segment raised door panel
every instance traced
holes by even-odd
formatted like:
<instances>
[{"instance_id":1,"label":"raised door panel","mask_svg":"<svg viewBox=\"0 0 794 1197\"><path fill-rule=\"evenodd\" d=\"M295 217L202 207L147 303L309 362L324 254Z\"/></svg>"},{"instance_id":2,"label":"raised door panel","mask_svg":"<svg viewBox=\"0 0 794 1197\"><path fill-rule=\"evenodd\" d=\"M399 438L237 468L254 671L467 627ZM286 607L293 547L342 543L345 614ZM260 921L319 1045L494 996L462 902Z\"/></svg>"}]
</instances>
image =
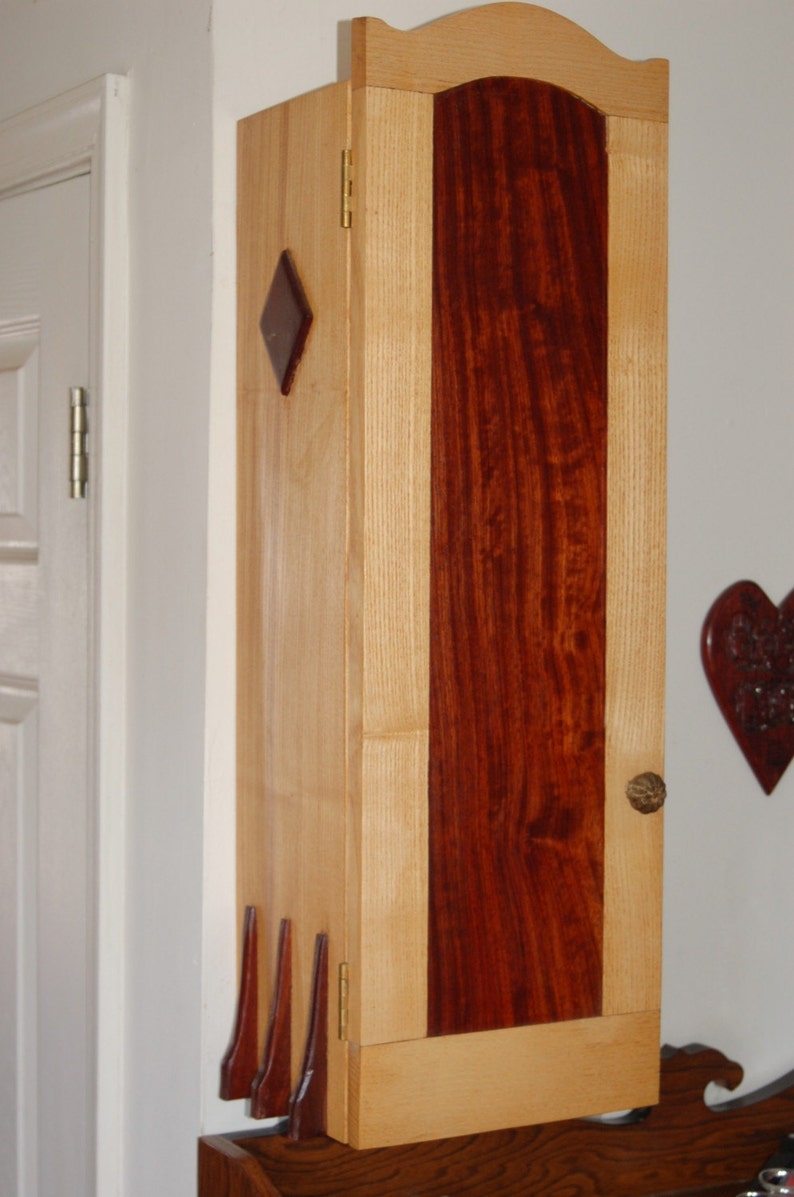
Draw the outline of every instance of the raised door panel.
<instances>
[{"instance_id":1,"label":"raised door panel","mask_svg":"<svg viewBox=\"0 0 794 1197\"><path fill-rule=\"evenodd\" d=\"M35 1022L36 968L35 949L37 842L37 693L33 683L13 682L0 678L0 834L0 940L5 966L0 973L0 1059L3 1064L0 1093L4 1132L0 1138L0 1172L9 1186L9 1194L22 1194L36 1174L36 1029Z\"/></svg>"},{"instance_id":2,"label":"raised door panel","mask_svg":"<svg viewBox=\"0 0 794 1197\"><path fill-rule=\"evenodd\" d=\"M4 963L0 1003L0 1173L7 1193L85 1192L91 1170L94 1004L92 995L94 911L88 717L91 684L88 646L91 618L89 531L91 501L69 497L69 387L88 382L90 181L85 175L7 196L0 201L0 845L0 951Z\"/></svg>"},{"instance_id":3,"label":"raised door panel","mask_svg":"<svg viewBox=\"0 0 794 1197\"><path fill-rule=\"evenodd\" d=\"M587 1017L601 1013L603 890L607 356L606 273L607 172L604 116L569 93L538 81L500 78L477 81L435 96L435 235L434 252L430 717L430 1034L451 1034Z\"/></svg>"},{"instance_id":4,"label":"raised door panel","mask_svg":"<svg viewBox=\"0 0 794 1197\"><path fill-rule=\"evenodd\" d=\"M40 332L38 320L28 318L7 323L0 328L0 541L4 559L35 557L38 531L38 346Z\"/></svg>"}]
</instances>

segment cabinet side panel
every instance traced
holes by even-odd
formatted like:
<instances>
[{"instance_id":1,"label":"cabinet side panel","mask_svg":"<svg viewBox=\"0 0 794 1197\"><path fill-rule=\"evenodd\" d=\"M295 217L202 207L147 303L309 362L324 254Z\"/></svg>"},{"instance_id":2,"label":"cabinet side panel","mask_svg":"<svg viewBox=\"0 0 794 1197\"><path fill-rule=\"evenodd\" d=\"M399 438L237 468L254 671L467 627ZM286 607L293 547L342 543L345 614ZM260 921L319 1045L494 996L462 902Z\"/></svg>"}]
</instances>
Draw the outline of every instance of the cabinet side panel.
<instances>
[{"instance_id":1,"label":"cabinet side panel","mask_svg":"<svg viewBox=\"0 0 794 1197\"><path fill-rule=\"evenodd\" d=\"M607 591L606 830L604 959L604 1012L613 1013L658 1008L660 1000L663 812L642 816L630 807L625 792L627 781L647 770L663 775L665 639L665 574L667 125L610 117L608 127L610 217L609 236L609 430Z\"/></svg>"},{"instance_id":2,"label":"cabinet side panel","mask_svg":"<svg viewBox=\"0 0 794 1197\"><path fill-rule=\"evenodd\" d=\"M238 891L240 903L257 905L264 932L260 953L260 1040L264 1035L273 984L278 926L282 917L293 920L293 990L292 1037L294 1081L306 1032L315 935L328 933L332 986L339 962L346 958L344 885L346 757L345 746L347 447L347 285L349 234L339 226L341 152L347 144L349 87L340 83L243 121L240 128L239 186L238 569ZM258 324L282 250L290 249L315 318L289 396L281 396ZM329 1043L329 1133L345 1137L346 1046L337 1037L337 1011L333 1002Z\"/></svg>"},{"instance_id":3,"label":"cabinet side panel","mask_svg":"<svg viewBox=\"0 0 794 1197\"><path fill-rule=\"evenodd\" d=\"M605 644L606 410L606 183L605 120L597 111L548 83L492 78L435 97L430 716L430 859L429 1028L439 1035L594 1016L601 1007Z\"/></svg>"}]
</instances>

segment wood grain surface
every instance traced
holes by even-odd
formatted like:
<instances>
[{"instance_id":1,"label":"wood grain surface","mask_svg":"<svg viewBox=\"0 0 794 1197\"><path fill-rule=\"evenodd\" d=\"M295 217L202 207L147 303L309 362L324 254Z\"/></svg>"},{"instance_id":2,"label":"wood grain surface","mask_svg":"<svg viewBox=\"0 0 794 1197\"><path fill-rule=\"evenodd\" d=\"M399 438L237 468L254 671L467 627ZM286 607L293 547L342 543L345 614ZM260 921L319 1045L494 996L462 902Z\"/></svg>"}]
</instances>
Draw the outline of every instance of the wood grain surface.
<instances>
[{"instance_id":1,"label":"wood grain surface","mask_svg":"<svg viewBox=\"0 0 794 1197\"><path fill-rule=\"evenodd\" d=\"M354 212L351 239L349 562L348 566L348 901L351 1041L364 1044L413 1039L427 1033L427 857L428 615L430 489L430 410L432 279L432 97L382 89L362 89L353 95Z\"/></svg>"},{"instance_id":2,"label":"wood grain surface","mask_svg":"<svg viewBox=\"0 0 794 1197\"><path fill-rule=\"evenodd\" d=\"M440 94L435 99L435 200L430 627L430 828L429 1029L434 1036L593 1016L600 1011L602 974L606 479L606 155L604 118L592 108L552 85L519 79L490 79Z\"/></svg>"},{"instance_id":3,"label":"wood grain surface","mask_svg":"<svg viewBox=\"0 0 794 1197\"><path fill-rule=\"evenodd\" d=\"M659 1093L659 1017L655 1011L557 1022L463 1034L429 1037L422 1040L360 1047L350 1044L350 1144L362 1149L593 1115L606 1111L656 1103Z\"/></svg>"},{"instance_id":4,"label":"wood grain surface","mask_svg":"<svg viewBox=\"0 0 794 1197\"><path fill-rule=\"evenodd\" d=\"M666 542L667 182L667 127L663 122L607 118L609 181L608 272L609 286L607 529L607 640L606 679L604 952L603 1011L610 1014L659 1007L661 986L662 847L664 814L639 815L626 802L626 783L642 771L664 772Z\"/></svg>"},{"instance_id":5,"label":"wood grain surface","mask_svg":"<svg viewBox=\"0 0 794 1197\"><path fill-rule=\"evenodd\" d=\"M636 63L613 52L577 24L545 8L525 3L495 3L465 10L404 33L376 18L362 17L352 22L352 89L369 86L435 93L481 77L508 76L537 79L564 87L603 112L640 119L667 121L668 62L656 59Z\"/></svg>"},{"instance_id":6,"label":"wood grain surface","mask_svg":"<svg viewBox=\"0 0 794 1197\"><path fill-rule=\"evenodd\" d=\"M238 903L256 905L260 915L259 1021L261 1054L273 987L273 966L281 919L292 921L292 1082L298 1074L303 1035L308 1019L315 937L320 931L329 935L329 966L334 973L346 956L345 897L346 813L346 660L348 289L349 232L339 226L340 151L349 143L349 86L341 82L248 118L239 124L238 225L238 485L237 866ZM315 318L289 397L282 397L260 334L259 320L276 264L285 247L291 251ZM345 1138L346 1045L335 1038L329 1044L329 1133Z\"/></svg>"},{"instance_id":7,"label":"wood grain surface","mask_svg":"<svg viewBox=\"0 0 794 1197\"><path fill-rule=\"evenodd\" d=\"M300 1197L448 1197L471 1194L477 1197L626 1197L734 1197L759 1170L794 1124L794 1087L791 1083L754 1104L737 1103L716 1110L704 1105L703 1092L712 1080L733 1089L741 1080L741 1068L710 1048L694 1047L663 1055L661 1103L640 1120L625 1126L578 1121L562 1122L400 1147L358 1151L323 1138L295 1145L280 1137L203 1141L200 1197L256 1197L260 1194ZM231 1153L234 1147L245 1152L243 1157Z\"/></svg>"}]
</instances>

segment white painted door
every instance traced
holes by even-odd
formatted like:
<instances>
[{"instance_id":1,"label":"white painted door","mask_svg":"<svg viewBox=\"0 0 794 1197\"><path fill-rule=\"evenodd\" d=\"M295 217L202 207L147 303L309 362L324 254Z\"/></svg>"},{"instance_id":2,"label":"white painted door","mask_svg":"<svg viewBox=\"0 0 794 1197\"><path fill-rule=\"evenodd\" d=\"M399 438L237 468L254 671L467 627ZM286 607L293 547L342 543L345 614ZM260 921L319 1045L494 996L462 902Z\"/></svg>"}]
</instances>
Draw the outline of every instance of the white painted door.
<instances>
[{"instance_id":1,"label":"white painted door","mask_svg":"<svg viewBox=\"0 0 794 1197\"><path fill-rule=\"evenodd\" d=\"M90 815L89 724L89 535L92 499L69 497L69 387L88 383L90 176L85 175L0 200L0 1193L13 1197L81 1197L91 1191L94 1123L94 879L92 872L94 829Z\"/></svg>"}]
</instances>

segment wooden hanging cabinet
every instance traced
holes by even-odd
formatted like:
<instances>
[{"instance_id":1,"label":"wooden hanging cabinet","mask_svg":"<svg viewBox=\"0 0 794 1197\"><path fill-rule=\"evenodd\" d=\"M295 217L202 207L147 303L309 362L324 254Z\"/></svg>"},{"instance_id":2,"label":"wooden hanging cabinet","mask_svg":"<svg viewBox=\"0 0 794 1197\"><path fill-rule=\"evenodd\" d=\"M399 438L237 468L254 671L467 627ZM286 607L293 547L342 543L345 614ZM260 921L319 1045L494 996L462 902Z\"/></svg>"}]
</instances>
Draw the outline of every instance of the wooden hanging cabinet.
<instances>
[{"instance_id":1,"label":"wooden hanging cabinet","mask_svg":"<svg viewBox=\"0 0 794 1197\"><path fill-rule=\"evenodd\" d=\"M658 1096L664 671L667 63L625 61L568 20L530 4L504 3L470 10L404 34L373 18L352 22L352 78L254 115L239 124L238 546L238 900L258 914L258 1046L275 1078L271 1105L259 1074L258 1112L282 1116L290 1088L295 1135L320 1130L355 1147L382 1146L653 1104ZM250 1056L236 1080L238 1097L252 1085ZM301 1068L309 1025L315 1054Z\"/></svg>"}]
</instances>

